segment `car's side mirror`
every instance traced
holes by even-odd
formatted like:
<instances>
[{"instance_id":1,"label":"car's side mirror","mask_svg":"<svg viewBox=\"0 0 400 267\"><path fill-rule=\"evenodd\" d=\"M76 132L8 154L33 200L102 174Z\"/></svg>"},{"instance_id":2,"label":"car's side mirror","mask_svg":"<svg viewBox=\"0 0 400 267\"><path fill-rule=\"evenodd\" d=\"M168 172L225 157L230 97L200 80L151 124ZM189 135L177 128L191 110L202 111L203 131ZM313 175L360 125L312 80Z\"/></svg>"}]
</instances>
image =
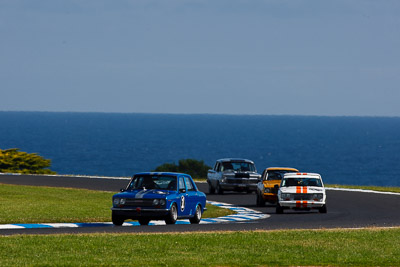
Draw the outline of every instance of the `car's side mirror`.
<instances>
[{"instance_id":1,"label":"car's side mirror","mask_svg":"<svg viewBox=\"0 0 400 267\"><path fill-rule=\"evenodd\" d=\"M279 189L279 185L274 185L274 189L277 191Z\"/></svg>"},{"instance_id":2,"label":"car's side mirror","mask_svg":"<svg viewBox=\"0 0 400 267\"><path fill-rule=\"evenodd\" d=\"M186 193L186 190L184 189L179 189L179 192L182 193Z\"/></svg>"},{"instance_id":3,"label":"car's side mirror","mask_svg":"<svg viewBox=\"0 0 400 267\"><path fill-rule=\"evenodd\" d=\"M125 192L127 190L123 188L122 189L121 187L120 192Z\"/></svg>"}]
</instances>

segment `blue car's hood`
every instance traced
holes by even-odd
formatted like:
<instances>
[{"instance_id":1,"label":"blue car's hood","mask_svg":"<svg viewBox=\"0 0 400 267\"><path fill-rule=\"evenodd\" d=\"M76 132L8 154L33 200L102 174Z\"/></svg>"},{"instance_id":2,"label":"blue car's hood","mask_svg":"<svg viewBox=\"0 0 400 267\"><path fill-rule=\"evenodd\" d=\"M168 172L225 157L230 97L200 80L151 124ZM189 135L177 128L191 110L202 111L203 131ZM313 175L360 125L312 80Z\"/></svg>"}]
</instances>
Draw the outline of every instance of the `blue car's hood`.
<instances>
[{"instance_id":1,"label":"blue car's hood","mask_svg":"<svg viewBox=\"0 0 400 267\"><path fill-rule=\"evenodd\" d=\"M174 191L163 190L157 189L148 189L142 190L144 189L141 189L137 190L132 190L119 193L115 194L114 197L125 198L140 198L144 199L161 198L165 197L170 194L176 192Z\"/></svg>"}]
</instances>

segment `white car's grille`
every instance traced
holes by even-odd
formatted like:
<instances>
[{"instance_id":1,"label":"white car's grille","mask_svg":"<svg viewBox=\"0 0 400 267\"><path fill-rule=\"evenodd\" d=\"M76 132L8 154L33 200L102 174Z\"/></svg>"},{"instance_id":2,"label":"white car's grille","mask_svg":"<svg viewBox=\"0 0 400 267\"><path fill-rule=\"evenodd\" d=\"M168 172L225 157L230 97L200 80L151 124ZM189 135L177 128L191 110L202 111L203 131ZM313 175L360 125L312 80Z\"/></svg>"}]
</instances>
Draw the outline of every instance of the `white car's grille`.
<instances>
[{"instance_id":1,"label":"white car's grille","mask_svg":"<svg viewBox=\"0 0 400 267\"><path fill-rule=\"evenodd\" d=\"M293 200L311 200L313 195L314 194L294 194L293 196Z\"/></svg>"}]
</instances>

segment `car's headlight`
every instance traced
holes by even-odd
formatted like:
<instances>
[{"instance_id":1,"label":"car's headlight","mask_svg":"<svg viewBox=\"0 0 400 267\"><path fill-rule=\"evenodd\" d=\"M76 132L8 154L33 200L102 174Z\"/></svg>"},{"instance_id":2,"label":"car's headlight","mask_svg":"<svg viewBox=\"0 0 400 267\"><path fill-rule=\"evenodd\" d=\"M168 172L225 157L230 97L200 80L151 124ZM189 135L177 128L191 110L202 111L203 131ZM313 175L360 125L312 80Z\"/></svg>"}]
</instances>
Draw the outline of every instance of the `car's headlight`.
<instances>
[{"instance_id":1,"label":"car's headlight","mask_svg":"<svg viewBox=\"0 0 400 267\"><path fill-rule=\"evenodd\" d=\"M266 193L270 193L271 191L271 189L269 188L265 188L264 191Z\"/></svg>"},{"instance_id":2,"label":"car's headlight","mask_svg":"<svg viewBox=\"0 0 400 267\"><path fill-rule=\"evenodd\" d=\"M291 194L287 193L282 193L281 195L281 199L286 200L290 200L291 196Z\"/></svg>"},{"instance_id":3,"label":"car's headlight","mask_svg":"<svg viewBox=\"0 0 400 267\"><path fill-rule=\"evenodd\" d=\"M313 194L312 199L315 201L322 201L323 197L323 194Z\"/></svg>"},{"instance_id":4,"label":"car's headlight","mask_svg":"<svg viewBox=\"0 0 400 267\"><path fill-rule=\"evenodd\" d=\"M153 205L156 206L164 206L166 204L166 200L164 199L154 199L153 201Z\"/></svg>"},{"instance_id":5,"label":"car's headlight","mask_svg":"<svg viewBox=\"0 0 400 267\"><path fill-rule=\"evenodd\" d=\"M121 199L119 198L114 198L113 203L115 205L124 205L126 203L126 199L122 198Z\"/></svg>"}]
</instances>

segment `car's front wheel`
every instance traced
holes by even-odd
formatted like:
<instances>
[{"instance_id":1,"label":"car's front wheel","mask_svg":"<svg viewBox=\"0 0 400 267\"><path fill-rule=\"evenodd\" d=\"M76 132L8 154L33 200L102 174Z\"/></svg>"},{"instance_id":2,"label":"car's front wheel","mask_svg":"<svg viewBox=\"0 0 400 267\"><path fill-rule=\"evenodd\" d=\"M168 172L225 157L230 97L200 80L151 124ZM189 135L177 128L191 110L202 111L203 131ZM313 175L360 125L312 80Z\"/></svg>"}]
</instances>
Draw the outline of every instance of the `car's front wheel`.
<instances>
[{"instance_id":1,"label":"car's front wheel","mask_svg":"<svg viewBox=\"0 0 400 267\"><path fill-rule=\"evenodd\" d=\"M140 219L138 220L140 225L148 225L150 221L149 219Z\"/></svg>"},{"instance_id":2,"label":"car's front wheel","mask_svg":"<svg viewBox=\"0 0 400 267\"><path fill-rule=\"evenodd\" d=\"M276 214L283 214L283 208L280 206L279 201L276 206Z\"/></svg>"},{"instance_id":3,"label":"car's front wheel","mask_svg":"<svg viewBox=\"0 0 400 267\"><path fill-rule=\"evenodd\" d=\"M123 224L124 220L124 218L123 217L118 215L113 211L112 212L112 220L113 224L117 226L121 226Z\"/></svg>"},{"instance_id":4,"label":"car's front wheel","mask_svg":"<svg viewBox=\"0 0 400 267\"><path fill-rule=\"evenodd\" d=\"M327 208L325 203L323 206L319 208L319 212L322 213L327 213Z\"/></svg>"},{"instance_id":5,"label":"car's front wheel","mask_svg":"<svg viewBox=\"0 0 400 267\"><path fill-rule=\"evenodd\" d=\"M208 183L209 190L209 194L214 194L215 193L215 189L212 185L211 183Z\"/></svg>"},{"instance_id":6,"label":"car's front wheel","mask_svg":"<svg viewBox=\"0 0 400 267\"><path fill-rule=\"evenodd\" d=\"M261 207L265 206L265 202L260 193L258 192L255 194L257 195L256 198L256 202L257 206Z\"/></svg>"},{"instance_id":7,"label":"car's front wheel","mask_svg":"<svg viewBox=\"0 0 400 267\"><path fill-rule=\"evenodd\" d=\"M201 207L200 205L197 205L194 217L192 218L190 218L190 223L193 224L198 224L200 221L202 216Z\"/></svg>"},{"instance_id":8,"label":"car's front wheel","mask_svg":"<svg viewBox=\"0 0 400 267\"><path fill-rule=\"evenodd\" d=\"M218 181L217 185L217 189L216 187L217 194L218 194L222 195L224 192L219 183Z\"/></svg>"},{"instance_id":9,"label":"car's front wheel","mask_svg":"<svg viewBox=\"0 0 400 267\"><path fill-rule=\"evenodd\" d=\"M177 207L175 203L173 204L172 204L171 208L168 214L166 219L165 220L166 224L175 224L177 219Z\"/></svg>"}]
</instances>

